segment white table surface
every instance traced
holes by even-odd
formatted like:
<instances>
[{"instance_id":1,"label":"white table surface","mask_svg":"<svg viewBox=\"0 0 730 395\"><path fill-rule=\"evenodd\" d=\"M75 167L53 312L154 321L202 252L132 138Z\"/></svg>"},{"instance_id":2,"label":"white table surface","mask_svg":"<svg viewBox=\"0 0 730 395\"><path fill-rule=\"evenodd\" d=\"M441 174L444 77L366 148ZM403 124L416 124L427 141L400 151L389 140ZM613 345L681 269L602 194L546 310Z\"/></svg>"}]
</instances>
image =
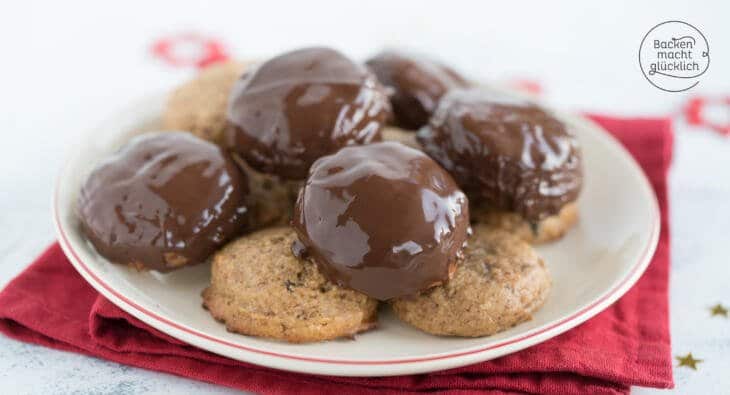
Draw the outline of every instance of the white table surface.
<instances>
[{"instance_id":1,"label":"white table surface","mask_svg":"<svg viewBox=\"0 0 730 395\"><path fill-rule=\"evenodd\" d=\"M50 198L53 180L66 154L74 149L75 137L132 100L151 91L167 90L191 76L191 69L173 69L151 57L147 48L154 38L184 29L212 33L226 40L237 56L253 58L308 44L331 44L360 59L386 45L405 46L437 54L474 78L503 81L514 78L538 79L545 88L545 98L554 106L566 109L632 116L675 114L688 97L702 93L730 93L728 3L655 2L590 4L576 1L558 6L476 2L395 2L389 1L351 2L235 2L235 9L219 9L207 2L53 2L28 1L0 8L0 137L0 287L6 284L54 239L50 216ZM700 394L730 391L730 319L710 317L708 307L718 301L730 306L730 262L726 256L730 239L730 139L688 126L677 117L675 159L670 178L672 235L671 322L674 355L690 352L704 360L697 371L675 367L676 393ZM91 393L233 393L230 389L19 342L0 336L0 392L14 394ZM645 82L635 58L641 38L655 23L678 18L696 25L709 40L713 64L698 87L684 94L663 93ZM636 388L634 394L649 394L657 390Z\"/></svg>"}]
</instances>

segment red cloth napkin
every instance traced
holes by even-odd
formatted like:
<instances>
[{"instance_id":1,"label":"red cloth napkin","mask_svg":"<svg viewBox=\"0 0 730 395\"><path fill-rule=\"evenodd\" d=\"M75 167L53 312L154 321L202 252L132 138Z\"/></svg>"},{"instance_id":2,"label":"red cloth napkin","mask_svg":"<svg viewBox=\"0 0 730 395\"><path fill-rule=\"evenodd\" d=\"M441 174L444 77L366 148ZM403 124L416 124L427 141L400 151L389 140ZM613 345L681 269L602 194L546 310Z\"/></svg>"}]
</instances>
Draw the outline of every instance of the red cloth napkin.
<instances>
[{"instance_id":1,"label":"red cloth napkin","mask_svg":"<svg viewBox=\"0 0 730 395\"><path fill-rule=\"evenodd\" d=\"M666 176L671 159L673 137L669 120L654 119L624 119L593 117L625 145L645 170L658 196L662 217L662 229L657 251L645 274L629 292L605 311L578 327L552 339L523 351L495 360L446 371L400 377L356 378L314 376L279 371L230 360L187 345L153 329L122 311L99 294L80 277L70 264L57 244L52 245L28 268L10 283L0 294L0 331L13 338L58 349L96 356L122 363L260 393L336 393L361 394L377 391L385 393L409 393L442 391L448 393L479 393L600 394L628 394L632 385L668 388L673 386L668 317L669 232Z\"/></svg>"}]
</instances>

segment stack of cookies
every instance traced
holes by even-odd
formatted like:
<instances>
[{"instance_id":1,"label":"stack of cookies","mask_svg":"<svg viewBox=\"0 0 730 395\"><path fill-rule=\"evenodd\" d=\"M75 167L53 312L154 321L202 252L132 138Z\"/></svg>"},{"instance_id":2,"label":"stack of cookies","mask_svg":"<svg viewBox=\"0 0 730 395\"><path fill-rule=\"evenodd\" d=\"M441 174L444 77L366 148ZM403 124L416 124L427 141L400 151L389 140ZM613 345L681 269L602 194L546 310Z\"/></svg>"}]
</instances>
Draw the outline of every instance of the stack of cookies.
<instances>
[{"instance_id":1,"label":"stack of cookies","mask_svg":"<svg viewBox=\"0 0 730 395\"><path fill-rule=\"evenodd\" d=\"M558 240L577 220L577 199L582 181L580 146L561 121L533 102L480 87L440 62L404 52L384 52L361 64L329 48L306 48L285 53L256 65L232 62L211 66L171 94L163 119L163 132L140 135L96 167L83 186L78 200L78 213L83 231L99 253L115 263L164 272L211 260L211 285L203 292L203 306L230 331L292 342L313 342L345 337L376 328L379 309L389 305L400 320L434 335L477 337L491 335L529 319L545 302L551 286L550 272L531 244Z\"/></svg>"}]
</instances>

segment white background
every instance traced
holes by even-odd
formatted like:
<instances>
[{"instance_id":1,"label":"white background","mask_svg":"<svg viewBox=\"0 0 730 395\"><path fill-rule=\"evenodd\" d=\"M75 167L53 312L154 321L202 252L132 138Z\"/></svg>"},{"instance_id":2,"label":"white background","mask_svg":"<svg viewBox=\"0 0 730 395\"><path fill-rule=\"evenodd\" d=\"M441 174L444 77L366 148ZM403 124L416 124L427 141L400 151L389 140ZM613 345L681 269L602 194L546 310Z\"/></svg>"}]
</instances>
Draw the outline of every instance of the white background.
<instances>
[{"instance_id":1,"label":"white background","mask_svg":"<svg viewBox=\"0 0 730 395\"><path fill-rule=\"evenodd\" d=\"M67 0L47 3L32 1L0 4L0 208L0 287L23 269L54 238L50 216L50 198L53 180L65 156L72 152L77 136L131 101L153 91L167 90L191 76L192 69L173 69L149 55L149 44L159 36L191 29L223 38L238 57L257 58L302 45L323 44L336 47L360 59L387 45L407 47L434 54L476 79L503 81L517 78L538 80L545 88L545 99L557 108L628 116L677 114L689 96L719 92L730 95L730 49L729 2L569 2L561 3L429 1L238 1L229 3L166 1L80 2ZM686 125L677 116L675 160L671 178L673 264L671 286L671 317L674 354L692 353L703 360L698 371L675 367L676 393L701 394L730 391L730 319L709 318L708 306L720 301L730 306L730 261L727 253L730 240L730 140ZM0 393L229 393L228 389L12 341L0 336ZM660 91L645 81L638 67L638 48L643 35L656 23L679 18L698 27L710 42L711 66L699 85L691 91L677 95ZM714 112L719 119L730 120L728 109ZM638 395L652 390L634 389Z\"/></svg>"}]
</instances>

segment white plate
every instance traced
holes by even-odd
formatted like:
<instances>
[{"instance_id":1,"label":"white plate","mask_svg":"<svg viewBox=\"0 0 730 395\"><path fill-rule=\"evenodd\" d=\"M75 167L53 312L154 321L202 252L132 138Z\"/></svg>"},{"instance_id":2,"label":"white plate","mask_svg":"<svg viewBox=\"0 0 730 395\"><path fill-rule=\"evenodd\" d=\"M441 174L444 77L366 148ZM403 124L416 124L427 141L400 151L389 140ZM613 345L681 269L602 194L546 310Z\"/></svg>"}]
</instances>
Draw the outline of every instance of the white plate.
<instances>
[{"instance_id":1,"label":"white plate","mask_svg":"<svg viewBox=\"0 0 730 395\"><path fill-rule=\"evenodd\" d=\"M594 123L578 116L560 115L582 142L585 166L585 184L579 203L581 220L560 242L538 248L553 275L554 285L546 304L530 321L493 336L480 338L447 338L428 335L398 321L387 309L381 314L379 329L357 336L355 341L333 341L314 344L296 345L229 333L202 308L200 294L209 282L209 265L188 268L166 275L136 272L123 266L111 264L96 253L83 237L74 214L75 202L81 183L97 161L115 149L133 133L156 128L166 98L161 95L141 101L91 132L78 146L58 178L53 202L55 223L61 246L79 273L98 291L121 308L151 326L180 340L206 350L238 360L275 368L306 373L349 376L377 376L419 373L452 368L503 356L544 341L574 327L600 312L626 292L643 273L655 250L660 228L658 204L646 177L634 160L612 137Z\"/></svg>"}]
</instances>

